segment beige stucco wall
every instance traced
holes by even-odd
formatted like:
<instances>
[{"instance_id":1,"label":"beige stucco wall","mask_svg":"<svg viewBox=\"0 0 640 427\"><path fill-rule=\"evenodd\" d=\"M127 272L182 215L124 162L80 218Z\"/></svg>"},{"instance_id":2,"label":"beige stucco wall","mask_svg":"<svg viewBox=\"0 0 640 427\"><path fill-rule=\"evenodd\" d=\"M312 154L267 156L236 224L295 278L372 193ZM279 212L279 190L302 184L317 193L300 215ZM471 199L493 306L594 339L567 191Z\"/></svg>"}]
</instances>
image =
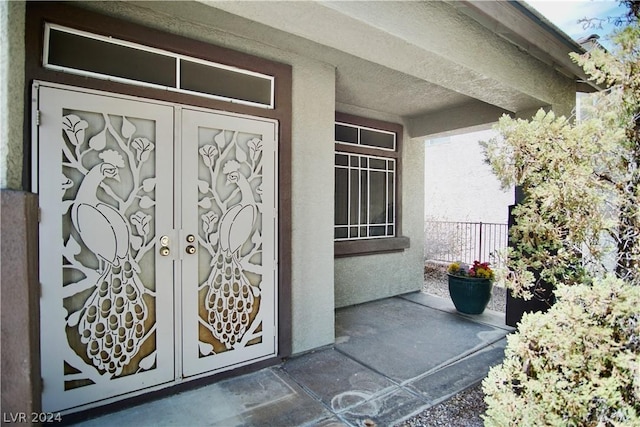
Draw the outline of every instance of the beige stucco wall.
<instances>
[{"instance_id":1,"label":"beige stucco wall","mask_svg":"<svg viewBox=\"0 0 640 427\"><path fill-rule=\"evenodd\" d=\"M334 284L333 277L334 177L333 169L334 159L335 83L335 70L331 67L317 66L294 67L293 92L293 146L292 201L293 207L292 236L292 288L293 310L292 329L294 340L294 352L307 350L334 342Z\"/></svg>"},{"instance_id":2,"label":"beige stucco wall","mask_svg":"<svg viewBox=\"0 0 640 427\"><path fill-rule=\"evenodd\" d=\"M424 206L424 141L410 139L405 136L402 158L402 234L410 238L410 247L402 252L342 258L335 259L335 297L336 307L341 307L414 291L420 290L423 284L424 246L423 230Z\"/></svg>"},{"instance_id":3,"label":"beige stucco wall","mask_svg":"<svg viewBox=\"0 0 640 427\"><path fill-rule=\"evenodd\" d=\"M514 203L514 187L502 190L500 182L484 159L483 147L479 142L488 141L498 133L491 129L482 129L430 140L425 148L425 220L485 222L500 223L506 224L508 220L508 207Z\"/></svg>"},{"instance_id":4,"label":"beige stucco wall","mask_svg":"<svg viewBox=\"0 0 640 427\"><path fill-rule=\"evenodd\" d=\"M22 102L24 86L24 37L25 15L25 3L21 1L11 1L1 0L0 5L0 189L20 189L22 180L23 142L23 116L24 106Z\"/></svg>"}]
</instances>

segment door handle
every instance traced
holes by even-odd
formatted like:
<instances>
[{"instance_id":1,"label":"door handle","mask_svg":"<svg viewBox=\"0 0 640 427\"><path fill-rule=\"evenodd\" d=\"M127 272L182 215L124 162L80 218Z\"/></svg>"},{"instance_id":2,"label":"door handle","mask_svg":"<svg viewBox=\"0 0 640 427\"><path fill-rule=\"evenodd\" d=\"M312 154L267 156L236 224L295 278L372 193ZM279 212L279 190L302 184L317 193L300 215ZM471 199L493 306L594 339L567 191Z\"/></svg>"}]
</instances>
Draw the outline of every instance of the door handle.
<instances>
[{"instance_id":1,"label":"door handle","mask_svg":"<svg viewBox=\"0 0 640 427\"><path fill-rule=\"evenodd\" d=\"M186 250L187 254L194 254L196 253L196 249L195 246L191 245L188 245L185 250Z\"/></svg>"}]
</instances>

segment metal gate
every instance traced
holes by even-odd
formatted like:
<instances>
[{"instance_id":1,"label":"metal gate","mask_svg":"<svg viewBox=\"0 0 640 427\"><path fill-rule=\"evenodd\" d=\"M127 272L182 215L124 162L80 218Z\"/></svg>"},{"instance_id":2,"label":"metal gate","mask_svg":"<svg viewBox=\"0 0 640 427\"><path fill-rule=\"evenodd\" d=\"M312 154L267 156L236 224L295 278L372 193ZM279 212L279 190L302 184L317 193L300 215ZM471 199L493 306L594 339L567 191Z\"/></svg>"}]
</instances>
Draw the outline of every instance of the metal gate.
<instances>
[{"instance_id":1,"label":"metal gate","mask_svg":"<svg viewBox=\"0 0 640 427\"><path fill-rule=\"evenodd\" d=\"M105 403L170 385L187 377L199 377L276 355L277 223L277 125L274 121L36 82L34 89L37 122L35 126L40 206L41 353L43 381L43 411L71 411Z\"/></svg>"}]
</instances>

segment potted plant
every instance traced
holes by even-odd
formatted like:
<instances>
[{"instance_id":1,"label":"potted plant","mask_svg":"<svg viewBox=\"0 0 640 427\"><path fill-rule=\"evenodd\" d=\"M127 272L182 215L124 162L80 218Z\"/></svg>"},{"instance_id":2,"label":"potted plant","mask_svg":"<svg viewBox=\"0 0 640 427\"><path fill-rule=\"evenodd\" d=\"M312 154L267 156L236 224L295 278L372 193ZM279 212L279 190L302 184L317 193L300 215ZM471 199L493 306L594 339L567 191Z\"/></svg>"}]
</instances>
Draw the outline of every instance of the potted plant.
<instances>
[{"instance_id":1,"label":"potted plant","mask_svg":"<svg viewBox=\"0 0 640 427\"><path fill-rule=\"evenodd\" d=\"M469 314L481 314L486 307L491 297L494 273L490 266L487 262L482 263L476 260L471 266L461 262L454 262L448 268L448 283L450 296L457 310L462 313Z\"/></svg>"}]
</instances>

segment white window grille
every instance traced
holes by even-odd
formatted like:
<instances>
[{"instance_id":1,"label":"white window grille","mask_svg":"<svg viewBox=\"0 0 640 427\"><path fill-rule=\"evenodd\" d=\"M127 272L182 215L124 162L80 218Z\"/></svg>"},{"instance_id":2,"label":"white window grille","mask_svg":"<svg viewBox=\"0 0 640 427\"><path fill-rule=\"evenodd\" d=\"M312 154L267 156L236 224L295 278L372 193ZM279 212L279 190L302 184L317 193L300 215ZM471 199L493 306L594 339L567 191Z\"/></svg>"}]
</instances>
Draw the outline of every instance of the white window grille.
<instances>
[{"instance_id":1,"label":"white window grille","mask_svg":"<svg viewBox=\"0 0 640 427\"><path fill-rule=\"evenodd\" d=\"M392 237L396 237L396 178L397 168L394 156L396 147L396 133L342 123L336 123L335 184L335 216L334 239L338 241ZM342 149L341 144L364 146L367 151L375 150L379 155L368 154Z\"/></svg>"}]
</instances>

